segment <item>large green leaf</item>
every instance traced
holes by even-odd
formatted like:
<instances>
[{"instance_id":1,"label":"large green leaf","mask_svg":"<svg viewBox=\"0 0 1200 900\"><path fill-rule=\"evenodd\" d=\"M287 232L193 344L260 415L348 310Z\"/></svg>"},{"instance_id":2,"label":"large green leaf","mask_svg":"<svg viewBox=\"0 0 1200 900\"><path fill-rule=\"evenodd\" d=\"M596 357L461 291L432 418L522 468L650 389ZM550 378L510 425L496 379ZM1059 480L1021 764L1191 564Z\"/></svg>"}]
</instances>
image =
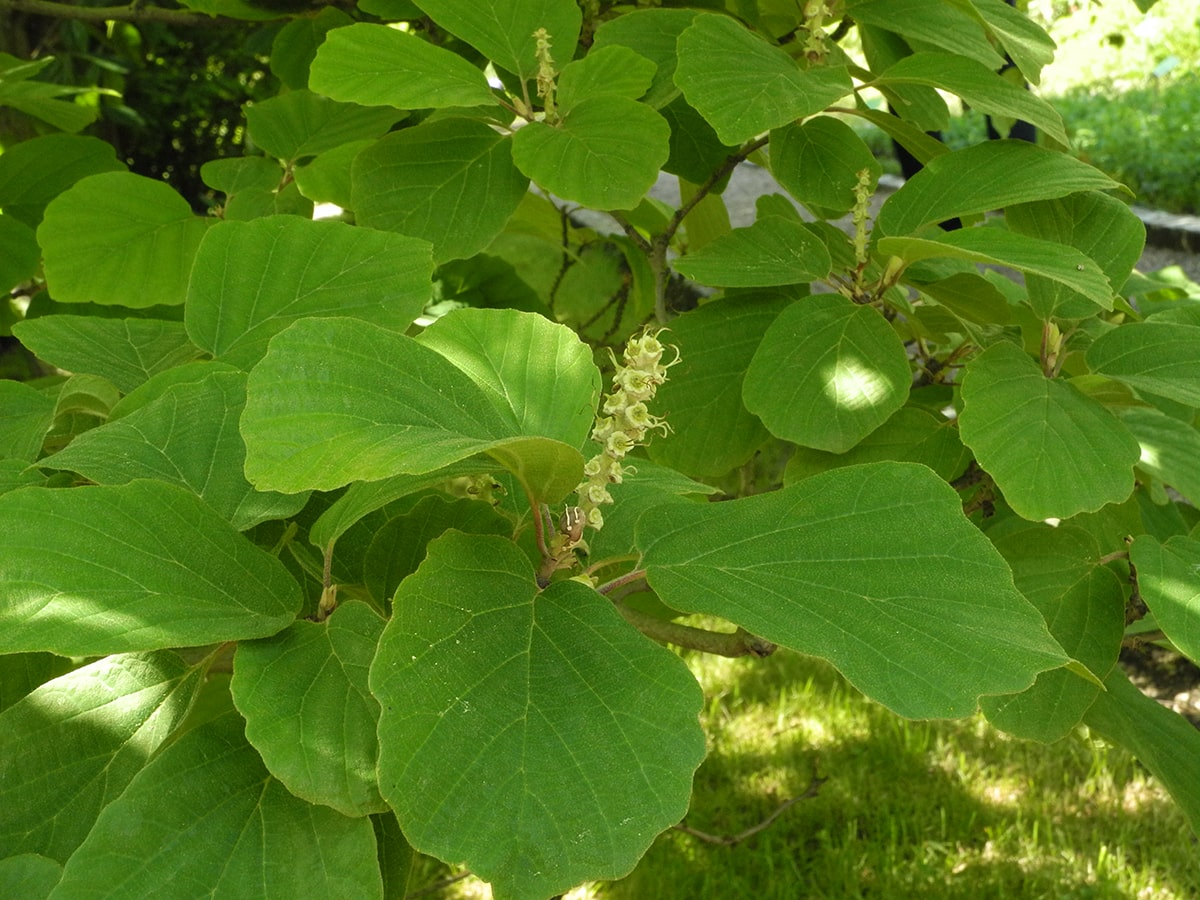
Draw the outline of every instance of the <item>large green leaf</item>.
<instances>
[{"instance_id":1,"label":"large green leaf","mask_svg":"<svg viewBox=\"0 0 1200 900\"><path fill-rule=\"evenodd\" d=\"M230 712L185 734L140 772L123 794L104 809L87 839L66 865L62 881L52 895L58 900L160 896L167 897L200 896L240 898L282 898L313 897L352 900L383 898L372 826L368 818L352 819L296 798L266 772L256 751L244 740L242 718Z\"/></svg>"},{"instance_id":2,"label":"large green leaf","mask_svg":"<svg viewBox=\"0 0 1200 900\"><path fill-rule=\"evenodd\" d=\"M314 13L293 18L277 31L271 47L270 68L286 88L295 90L309 87L310 70L313 59L330 31L353 24L354 20L343 11L335 7L326 6Z\"/></svg>"},{"instance_id":3,"label":"large green leaf","mask_svg":"<svg viewBox=\"0 0 1200 900\"><path fill-rule=\"evenodd\" d=\"M24 383L3 378L0 382L0 458L13 458L29 463L34 462L40 454L48 431L53 423L56 405L54 394L40 391Z\"/></svg>"},{"instance_id":4,"label":"large green leaf","mask_svg":"<svg viewBox=\"0 0 1200 900\"><path fill-rule=\"evenodd\" d=\"M470 44L499 66L525 79L536 77L538 69L534 31L544 28L549 35L555 59L564 62L572 59L581 28L582 17L578 5L572 0L506 0L502 3L479 4L465 0L415 0L416 4L441 27Z\"/></svg>"},{"instance_id":5,"label":"large green leaf","mask_svg":"<svg viewBox=\"0 0 1200 900\"><path fill-rule=\"evenodd\" d=\"M989 42L983 29L972 15L943 0L852 0L846 4L846 14L862 25L872 25L900 35L916 45L931 45L966 57L992 69L1000 67L1004 61Z\"/></svg>"},{"instance_id":6,"label":"large green leaf","mask_svg":"<svg viewBox=\"0 0 1200 900\"><path fill-rule=\"evenodd\" d=\"M909 263L935 258L961 259L979 263L1005 266L1048 279L1073 291L1087 299L1090 311L1094 312L1096 306L1112 310L1114 291L1100 266L1089 257L1071 247L1052 241L991 227L973 227L944 232L928 233L926 237L884 237L877 243L881 254L897 256Z\"/></svg>"},{"instance_id":7,"label":"large green leaf","mask_svg":"<svg viewBox=\"0 0 1200 900\"><path fill-rule=\"evenodd\" d=\"M65 370L104 376L123 392L132 391L153 375L195 359L202 352L189 341L183 324L155 319L116 319L57 314L22 321L13 325L13 331L23 344L41 359Z\"/></svg>"},{"instance_id":8,"label":"large green leaf","mask_svg":"<svg viewBox=\"0 0 1200 900\"><path fill-rule=\"evenodd\" d=\"M267 154L288 162L316 155L353 141L378 138L406 114L390 109L372 109L351 103L340 103L305 90L294 90L247 106L245 113L251 140ZM392 34L402 34L391 29L381 28Z\"/></svg>"},{"instance_id":9,"label":"large green leaf","mask_svg":"<svg viewBox=\"0 0 1200 900\"><path fill-rule=\"evenodd\" d=\"M1200 541L1178 535L1161 544L1150 534L1142 534L1135 539L1131 549L1131 560L1136 567L1140 592L1162 630L1179 649L1193 660L1200 661Z\"/></svg>"},{"instance_id":10,"label":"large green leaf","mask_svg":"<svg viewBox=\"0 0 1200 900\"><path fill-rule=\"evenodd\" d=\"M537 314L510 310L461 309L439 319L417 337L418 343L437 351L491 395L494 406L510 411L522 435L549 437L577 448L587 440L593 427L601 389L601 376L593 360L593 351L568 328Z\"/></svg>"},{"instance_id":11,"label":"large green leaf","mask_svg":"<svg viewBox=\"0 0 1200 900\"><path fill-rule=\"evenodd\" d=\"M858 689L902 715L917 718L965 716L976 709L979 696L1025 689L1038 673L1067 663L1067 656L1049 634L1041 616L1015 588L1008 567L986 538L963 517L960 496L926 467L908 463L877 463L829 471L782 490L717 504L672 503L639 521L638 538L650 584L672 608L718 615L776 643L831 660Z\"/></svg>"},{"instance_id":12,"label":"large green leaf","mask_svg":"<svg viewBox=\"0 0 1200 900\"><path fill-rule=\"evenodd\" d=\"M266 356L250 373L242 430L247 446L246 476L261 489L294 492L310 489L328 490L359 480L371 481L399 474L422 474L477 454L486 453L516 474L536 497L554 503L575 487L582 475L583 459L579 451L556 440L524 434L511 408L495 406L492 394L438 353L409 338L356 319L308 319L302 319L275 337ZM552 389L554 373L546 373L546 389Z\"/></svg>"},{"instance_id":13,"label":"large green leaf","mask_svg":"<svg viewBox=\"0 0 1200 900\"><path fill-rule=\"evenodd\" d=\"M200 672L188 669L175 653L110 655L40 686L0 716L0 845L7 854L34 852L64 863L84 840L102 809L117 796L185 717L199 688Z\"/></svg>"},{"instance_id":14,"label":"large green leaf","mask_svg":"<svg viewBox=\"0 0 1200 900\"><path fill-rule=\"evenodd\" d=\"M1112 571L1097 565L1101 555L1096 538L1076 526L1051 527L1042 523L1022 523L995 537L995 544L1012 568L1016 585L1045 618L1051 633L1070 655L1102 678L1115 666L1123 637L1125 597L1120 581ZM982 706L991 723L1016 736L1052 743L1067 735L1076 727L1102 687L1064 668L1041 673L1033 686L1020 694L984 699Z\"/></svg>"},{"instance_id":15,"label":"large green leaf","mask_svg":"<svg viewBox=\"0 0 1200 900\"><path fill-rule=\"evenodd\" d=\"M160 396L120 418L79 435L67 448L41 461L44 467L77 472L97 484L123 484L138 478L154 478L189 488L240 532L270 518L284 518L299 511L308 496L276 494L256 491L243 474L245 450L237 425L245 402L245 373L221 367L201 380L171 386Z\"/></svg>"},{"instance_id":16,"label":"large green leaf","mask_svg":"<svg viewBox=\"0 0 1200 900\"><path fill-rule=\"evenodd\" d=\"M1200 457L1200 432L1193 426L1150 407L1131 407L1119 411L1119 417L1139 443L1142 452L1137 466L1172 487L1194 505L1200 505L1200 468L1196 465Z\"/></svg>"},{"instance_id":17,"label":"large green leaf","mask_svg":"<svg viewBox=\"0 0 1200 900\"><path fill-rule=\"evenodd\" d=\"M270 338L300 318L323 315L353 316L390 328L405 328L418 316L431 296L432 264L429 245L420 240L334 222L316 222L292 216L274 216L246 222L222 222L202 242L189 286L185 320L191 340L220 359L247 370L265 354Z\"/></svg>"},{"instance_id":18,"label":"large green leaf","mask_svg":"<svg viewBox=\"0 0 1200 900\"><path fill-rule=\"evenodd\" d=\"M630 870L658 832L677 822L687 809L692 774L704 755L704 740L696 719L702 700L696 683L679 658L641 636L619 616L608 601L577 581L558 582L539 594L527 556L507 539L451 532L431 543L426 561L400 587L371 672L370 686L383 708L380 723L380 789L395 811L405 834L418 851L465 862L506 897L541 898L563 891L583 880L617 878Z\"/></svg>"},{"instance_id":19,"label":"large green leaf","mask_svg":"<svg viewBox=\"0 0 1200 900\"><path fill-rule=\"evenodd\" d=\"M799 221L779 215L766 215L747 227L735 229L714 239L694 252L673 262L675 269L686 276L701 283L726 287L760 287L802 283L825 277L832 265L828 251L823 243Z\"/></svg>"},{"instance_id":20,"label":"large green leaf","mask_svg":"<svg viewBox=\"0 0 1200 900\"><path fill-rule=\"evenodd\" d=\"M1126 281L1142 253L1146 234L1145 226L1126 204L1111 196L1094 191L1087 191L1060 198L1016 205L1006 209L1006 220L1012 231L1076 248L1096 263L1114 290L1119 289ZM1073 290L1061 279L1048 279L1028 269L1026 283L1032 308L1040 318L1047 319L1052 315L1061 318L1086 317L1094 314L1096 297ZM1102 308L1111 309L1111 303L1101 303Z\"/></svg>"},{"instance_id":21,"label":"large green leaf","mask_svg":"<svg viewBox=\"0 0 1200 900\"><path fill-rule=\"evenodd\" d=\"M665 119L649 106L618 95L604 94L579 100L559 123L532 122L519 129L513 137L512 159L525 175L553 194L591 208L606 210L634 208L654 183L662 166L668 158L670 129Z\"/></svg>"},{"instance_id":22,"label":"large green leaf","mask_svg":"<svg viewBox=\"0 0 1200 900\"><path fill-rule=\"evenodd\" d=\"M297 797L333 808L349 817L387 810L379 794L375 770L378 747L376 736L379 705L367 688L367 673L385 622L363 602L343 603L324 623L299 621L271 639L239 643L231 688L235 704L246 719L246 737L260 753L268 769Z\"/></svg>"},{"instance_id":23,"label":"large green leaf","mask_svg":"<svg viewBox=\"0 0 1200 900\"><path fill-rule=\"evenodd\" d=\"M896 83L915 83L949 91L959 96L973 108L985 114L1023 120L1041 129L1052 139L1065 146L1070 144L1061 116L1049 103L997 74L987 66L956 53L919 52L903 58L880 74L874 84L883 87Z\"/></svg>"},{"instance_id":24,"label":"large green leaf","mask_svg":"<svg viewBox=\"0 0 1200 900\"><path fill-rule=\"evenodd\" d=\"M87 655L188 646L271 635L285 627L301 607L299 586L277 559L253 545L191 492L163 482L140 480L124 485L67 489L23 488L0 495L0 533L6 534L4 555L0 562L0 653L45 649L62 655Z\"/></svg>"},{"instance_id":25,"label":"large green leaf","mask_svg":"<svg viewBox=\"0 0 1200 900\"><path fill-rule=\"evenodd\" d=\"M724 143L736 145L769 130L817 113L853 91L845 68L826 66L803 71L784 51L767 42L728 16L700 13L678 39L678 60L675 79L688 101L708 120Z\"/></svg>"},{"instance_id":26,"label":"large green leaf","mask_svg":"<svg viewBox=\"0 0 1200 900\"><path fill-rule=\"evenodd\" d=\"M677 58L676 52L678 36L691 24L696 14L695 10L685 9L644 8L627 10L624 14L601 23L594 33L593 50L614 46L626 46L656 65L653 80L643 99L657 110L676 100L680 92L674 81Z\"/></svg>"},{"instance_id":27,"label":"large green leaf","mask_svg":"<svg viewBox=\"0 0 1200 900\"><path fill-rule=\"evenodd\" d=\"M778 316L767 330L746 374L743 396L748 409L757 415L774 435L808 447L840 453L850 449L905 404L911 381L911 371L903 343L877 309L856 304L838 294L823 294L799 300Z\"/></svg>"},{"instance_id":28,"label":"large green leaf","mask_svg":"<svg viewBox=\"0 0 1200 900\"><path fill-rule=\"evenodd\" d=\"M746 297L708 304L672 320L669 342L679 348L681 363L671 368L668 381L659 388L654 406L665 413L673 434L651 442L647 450L652 460L693 476L719 476L748 461L770 434L758 419L746 409L741 397L746 370L767 328L783 308L786 300L770 296L759 298Z\"/></svg>"},{"instance_id":29,"label":"large green leaf","mask_svg":"<svg viewBox=\"0 0 1200 900\"><path fill-rule=\"evenodd\" d=\"M772 132L770 146L771 171L780 184L794 198L817 212L834 217L847 213L855 204L855 188L858 183L858 173L865 169L870 173L870 188L878 179L881 169L865 142L844 122L829 116L817 116L802 123L789 125Z\"/></svg>"},{"instance_id":30,"label":"large green leaf","mask_svg":"<svg viewBox=\"0 0 1200 900\"><path fill-rule=\"evenodd\" d=\"M559 76L557 100L559 111L564 114L589 97L610 94L633 100L639 99L649 88L654 77L656 65L625 46L614 45L609 47L593 48L587 55L566 65Z\"/></svg>"},{"instance_id":31,"label":"large green leaf","mask_svg":"<svg viewBox=\"0 0 1200 900\"><path fill-rule=\"evenodd\" d=\"M528 179L513 165L511 141L481 121L453 118L436 120L389 135L356 156L351 172L351 201L359 222L369 227L398 232L431 241L436 262L469 257L484 249L502 229L528 190Z\"/></svg>"},{"instance_id":32,"label":"large green leaf","mask_svg":"<svg viewBox=\"0 0 1200 900\"><path fill-rule=\"evenodd\" d=\"M52 199L84 177L102 172L125 171L125 166L116 159L114 146L95 137L61 134L49 134L6 146L0 158L0 206L6 214L34 229L40 223L45 207Z\"/></svg>"},{"instance_id":33,"label":"large green leaf","mask_svg":"<svg viewBox=\"0 0 1200 900\"><path fill-rule=\"evenodd\" d=\"M923 228L952 218L986 212L1018 203L1050 199L1085 190L1107 190L1120 187L1119 183L1098 170L1069 156L1018 140L1000 140L986 142L936 157L885 202L875 223L879 236L911 234Z\"/></svg>"},{"instance_id":34,"label":"large green leaf","mask_svg":"<svg viewBox=\"0 0 1200 900\"><path fill-rule=\"evenodd\" d=\"M111 172L88 176L50 202L37 233L43 251L46 280L54 299L60 302L113 304L136 308L183 303L193 259L202 237L216 219L195 216L187 202L164 182L124 172Z\"/></svg>"},{"instance_id":35,"label":"large green leaf","mask_svg":"<svg viewBox=\"0 0 1200 900\"><path fill-rule=\"evenodd\" d=\"M1130 750L1169 791L1188 819L1193 831L1200 835L1200 731L1185 719L1142 693L1119 668L1114 668L1105 681L1106 690L1099 695L1085 718L1085 724L1101 736Z\"/></svg>"},{"instance_id":36,"label":"large green leaf","mask_svg":"<svg viewBox=\"0 0 1200 900\"><path fill-rule=\"evenodd\" d=\"M991 475L1011 507L1025 519L1068 518L1080 512L1094 512L1106 504L1124 501L1134 489L1133 468L1141 452L1136 440L1111 412L1061 379L1046 378L1035 363L1019 346L1001 342L967 364L962 390L964 407L959 417L961 439L974 452L980 465Z\"/></svg>"},{"instance_id":37,"label":"large green leaf","mask_svg":"<svg viewBox=\"0 0 1200 900\"><path fill-rule=\"evenodd\" d=\"M459 55L437 46L414 34L377 24L359 23L331 31L317 52L311 68L309 84L312 90L336 100L371 106L385 106L403 109L419 108L469 107L495 104L495 100L483 71Z\"/></svg>"},{"instance_id":38,"label":"large green leaf","mask_svg":"<svg viewBox=\"0 0 1200 900\"><path fill-rule=\"evenodd\" d=\"M1200 406L1200 326L1180 323L1151 321L1124 325L1101 335L1087 350L1086 359L1092 370L1141 390L1192 406Z\"/></svg>"}]
</instances>

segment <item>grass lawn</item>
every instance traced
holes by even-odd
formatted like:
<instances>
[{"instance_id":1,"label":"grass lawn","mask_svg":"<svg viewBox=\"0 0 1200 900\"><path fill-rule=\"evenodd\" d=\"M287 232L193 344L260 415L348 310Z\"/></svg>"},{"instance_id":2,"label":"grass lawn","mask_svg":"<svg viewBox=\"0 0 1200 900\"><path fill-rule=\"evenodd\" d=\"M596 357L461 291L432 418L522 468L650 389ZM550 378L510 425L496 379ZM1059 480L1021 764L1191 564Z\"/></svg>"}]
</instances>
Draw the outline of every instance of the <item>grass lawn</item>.
<instances>
[{"instance_id":1,"label":"grass lawn","mask_svg":"<svg viewBox=\"0 0 1200 900\"><path fill-rule=\"evenodd\" d=\"M910 722L863 698L825 663L782 650L767 660L688 657L709 698L703 716L710 756L698 772L687 827L714 837L741 835L810 786L814 771L824 780L815 795L788 807L767 827L733 846L719 845L679 830L662 834L635 871L620 882L581 887L567 897L633 900L728 898L972 898L1200 898L1200 844L1166 794L1131 756L1080 733L1049 747L999 735L980 718L949 722ZM491 896L480 882L466 879L423 896L464 898ZM409 887L415 892L450 872L431 861L421 861Z\"/></svg>"}]
</instances>

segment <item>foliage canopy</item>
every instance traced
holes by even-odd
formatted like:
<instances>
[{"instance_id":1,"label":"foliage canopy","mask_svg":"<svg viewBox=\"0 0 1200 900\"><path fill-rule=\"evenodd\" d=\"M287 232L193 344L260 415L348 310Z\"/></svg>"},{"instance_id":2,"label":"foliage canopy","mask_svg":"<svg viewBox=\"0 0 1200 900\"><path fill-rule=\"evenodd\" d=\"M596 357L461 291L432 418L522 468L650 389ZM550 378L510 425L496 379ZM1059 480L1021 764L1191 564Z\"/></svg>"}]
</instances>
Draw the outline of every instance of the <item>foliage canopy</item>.
<instances>
[{"instance_id":1,"label":"foliage canopy","mask_svg":"<svg viewBox=\"0 0 1200 900\"><path fill-rule=\"evenodd\" d=\"M637 9L568 0L417 0L302 13L276 28L270 62L284 89L245 111L254 155L208 163L201 174L224 201L215 216L199 216L167 184L133 174L36 75L40 64L0 57L0 101L43 121L43 132L0 154L0 276L25 299L2 323L53 375L0 382L0 869L38 895L401 896L412 849L471 866L501 897L538 898L629 872L656 835L682 818L704 748L699 687L666 642L734 655L787 647L831 660L861 691L904 717L986 716L1011 734L1049 743L1082 724L1138 753L1200 829L1200 733L1135 689L1115 663L1123 641L1158 641L1200 659L1199 320L1195 299L1133 270L1145 235L1111 178L1061 152L1067 135L1053 107L998 74L1007 59L1033 84L1054 48L1042 31L1000 0L721 5ZM924 133L945 123L940 89L994 115L1037 123L1043 144L1003 140L952 152ZM928 165L868 219L879 169L846 118L871 120ZM769 168L784 192L761 199L754 223L733 229L720 195L732 169L747 159ZM646 196L662 170L679 177L683 201L676 208ZM275 16L239 3L186 3L192 9L251 19ZM712 632L677 621L690 612L723 619L733 630ZM849 57L838 41L857 28L866 60ZM581 208L609 214L612 232L584 224ZM313 221L315 203L341 207L337 220ZM870 107L866 89L882 91L892 113Z\"/></svg>"}]
</instances>

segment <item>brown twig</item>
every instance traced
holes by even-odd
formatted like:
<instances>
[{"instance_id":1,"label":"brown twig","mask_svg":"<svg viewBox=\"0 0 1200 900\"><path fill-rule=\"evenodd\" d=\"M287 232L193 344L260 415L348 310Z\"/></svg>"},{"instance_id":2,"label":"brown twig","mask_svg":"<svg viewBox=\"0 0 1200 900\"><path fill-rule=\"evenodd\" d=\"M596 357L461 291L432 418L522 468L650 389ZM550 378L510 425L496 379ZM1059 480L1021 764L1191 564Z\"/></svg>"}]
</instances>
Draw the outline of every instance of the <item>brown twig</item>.
<instances>
[{"instance_id":1,"label":"brown twig","mask_svg":"<svg viewBox=\"0 0 1200 900\"><path fill-rule=\"evenodd\" d=\"M709 843L725 846L733 846L766 829L789 808L803 800L812 798L817 796L821 787L828 779L814 773L809 784L802 793L786 801L759 823L735 835L714 835L694 829L682 822L673 827L678 830Z\"/></svg>"}]
</instances>

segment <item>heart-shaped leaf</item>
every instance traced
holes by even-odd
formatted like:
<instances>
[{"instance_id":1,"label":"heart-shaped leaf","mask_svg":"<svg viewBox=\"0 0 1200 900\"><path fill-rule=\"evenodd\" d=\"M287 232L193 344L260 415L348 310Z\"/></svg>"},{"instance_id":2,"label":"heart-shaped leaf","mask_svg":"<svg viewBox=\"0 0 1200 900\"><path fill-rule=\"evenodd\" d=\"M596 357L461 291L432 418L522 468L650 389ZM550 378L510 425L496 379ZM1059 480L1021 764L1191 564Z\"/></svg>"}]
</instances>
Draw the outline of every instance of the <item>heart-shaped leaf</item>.
<instances>
[{"instance_id":1,"label":"heart-shaped leaf","mask_svg":"<svg viewBox=\"0 0 1200 900\"><path fill-rule=\"evenodd\" d=\"M1133 468L1141 452L1136 440L1111 412L1061 379L1048 379L1022 349L1010 343L999 343L968 363L962 388L963 408L958 421L963 442L974 452L980 465L991 475L1014 511L1027 519L1068 518L1080 512L1097 510L1106 504L1124 501L1134 489Z\"/></svg>"},{"instance_id":2,"label":"heart-shaped leaf","mask_svg":"<svg viewBox=\"0 0 1200 900\"><path fill-rule=\"evenodd\" d=\"M576 581L558 582L539 594L527 556L507 539L450 532L432 543L420 569L402 583L371 672L370 686L383 708L380 723L380 787L414 848L447 859L463 859L479 875L510 896L550 896L586 879L619 877L630 870L657 833L679 820L687 808L692 775L705 750L696 716L702 701L697 685L679 658L635 632L603 597ZM471 816L471 829L460 827L465 815Z\"/></svg>"}]
</instances>

